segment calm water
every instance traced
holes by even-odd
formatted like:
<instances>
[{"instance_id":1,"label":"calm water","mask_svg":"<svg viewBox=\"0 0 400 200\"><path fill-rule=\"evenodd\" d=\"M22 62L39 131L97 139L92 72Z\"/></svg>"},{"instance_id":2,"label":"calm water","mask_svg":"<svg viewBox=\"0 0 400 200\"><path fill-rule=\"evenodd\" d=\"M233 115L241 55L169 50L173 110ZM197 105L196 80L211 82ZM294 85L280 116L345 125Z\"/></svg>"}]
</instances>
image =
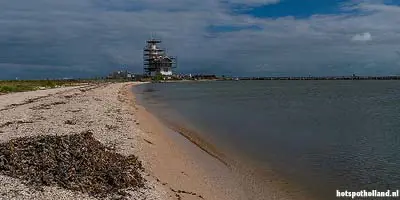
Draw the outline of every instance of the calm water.
<instances>
[{"instance_id":1,"label":"calm water","mask_svg":"<svg viewBox=\"0 0 400 200\"><path fill-rule=\"evenodd\" d=\"M219 147L227 153L240 151L246 159L251 160L260 168L267 166L280 173L287 181L299 184L312 193L333 198L337 189L347 190L376 189L400 189L400 81L238 81L234 82L165 83L143 85L135 89L140 94L142 102L162 118L181 122L190 128L199 132L203 138Z\"/></svg>"}]
</instances>

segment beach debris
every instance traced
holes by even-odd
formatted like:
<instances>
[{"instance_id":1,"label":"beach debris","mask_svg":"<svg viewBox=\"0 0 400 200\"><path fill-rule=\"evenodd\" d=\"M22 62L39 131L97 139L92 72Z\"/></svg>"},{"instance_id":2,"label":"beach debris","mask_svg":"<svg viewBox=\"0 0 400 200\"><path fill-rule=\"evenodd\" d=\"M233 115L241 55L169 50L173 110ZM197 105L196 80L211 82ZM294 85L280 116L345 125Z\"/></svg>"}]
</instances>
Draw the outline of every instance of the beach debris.
<instances>
[{"instance_id":1,"label":"beach debris","mask_svg":"<svg viewBox=\"0 0 400 200\"><path fill-rule=\"evenodd\" d=\"M55 102L47 104L41 104L38 106L37 106L30 108L34 110L47 109L51 109L51 106L59 105L64 104L66 104L66 102L60 101L59 102Z\"/></svg>"},{"instance_id":2,"label":"beach debris","mask_svg":"<svg viewBox=\"0 0 400 200\"><path fill-rule=\"evenodd\" d=\"M194 192L191 192L183 190L175 190L174 188L170 187L169 186L170 191L172 191L174 193L178 200L182 198L180 194L186 194L190 195L195 196L201 199L204 199L203 196ZM152 176L153 175L148 174L148 176L151 176L158 182L165 186L170 184L163 182L158 178L156 176Z\"/></svg>"},{"instance_id":3,"label":"beach debris","mask_svg":"<svg viewBox=\"0 0 400 200\"><path fill-rule=\"evenodd\" d=\"M75 191L79 191L90 195L99 198L113 197L117 196L123 198L129 195L129 190L144 188L144 180L141 175L143 168L140 162L135 155L128 156L124 156L115 152L95 139L92 132L88 131L78 134L62 136L53 136L49 135L43 136L17 138L4 143L0 143L0 174L23 180L27 184L39 189L43 186L56 186Z\"/></svg>"},{"instance_id":4,"label":"beach debris","mask_svg":"<svg viewBox=\"0 0 400 200\"><path fill-rule=\"evenodd\" d=\"M203 196L194 192L190 192L182 190L176 190L171 187L169 187L170 191L171 191L175 194L175 198L176 196L178 200L182 199L182 198L181 194L185 194L194 196L200 198L200 199L204 199ZM163 182L158 178L154 176L155 180L165 186L165 185L169 185L167 184L169 183Z\"/></svg>"},{"instance_id":5,"label":"beach debris","mask_svg":"<svg viewBox=\"0 0 400 200\"><path fill-rule=\"evenodd\" d=\"M186 176L188 176L188 174L186 174L186 173L182 171L181 173Z\"/></svg>"},{"instance_id":6,"label":"beach debris","mask_svg":"<svg viewBox=\"0 0 400 200\"><path fill-rule=\"evenodd\" d=\"M144 141L150 144L154 144L152 142L146 139L144 139Z\"/></svg>"},{"instance_id":7,"label":"beach debris","mask_svg":"<svg viewBox=\"0 0 400 200\"><path fill-rule=\"evenodd\" d=\"M71 113L81 112L83 110L79 109L76 109L72 110L68 110L65 112L73 112Z\"/></svg>"},{"instance_id":8,"label":"beach debris","mask_svg":"<svg viewBox=\"0 0 400 200\"><path fill-rule=\"evenodd\" d=\"M182 198L183 197L179 194L186 194L190 195L195 196L201 199L204 199L203 196L198 194L194 192L190 192L181 190L175 190L172 188L169 189L176 194L174 195L176 196L178 200L181 200Z\"/></svg>"},{"instance_id":9,"label":"beach debris","mask_svg":"<svg viewBox=\"0 0 400 200\"><path fill-rule=\"evenodd\" d=\"M116 125L106 124L105 127L109 130L114 130L118 129L118 126Z\"/></svg>"},{"instance_id":10,"label":"beach debris","mask_svg":"<svg viewBox=\"0 0 400 200\"><path fill-rule=\"evenodd\" d=\"M12 124L14 124L14 122L8 122L1 124L0 127L1 128L8 126Z\"/></svg>"},{"instance_id":11,"label":"beach debris","mask_svg":"<svg viewBox=\"0 0 400 200\"><path fill-rule=\"evenodd\" d=\"M69 99L75 97L73 96L77 96L77 94L73 94L69 95L64 95L64 98Z\"/></svg>"},{"instance_id":12,"label":"beach debris","mask_svg":"<svg viewBox=\"0 0 400 200\"><path fill-rule=\"evenodd\" d=\"M93 84L91 85L87 85L89 86L79 88L79 90L83 93L84 93L91 90L98 88L104 85L105 84L95 84L97 85Z\"/></svg>"},{"instance_id":13,"label":"beach debris","mask_svg":"<svg viewBox=\"0 0 400 200\"><path fill-rule=\"evenodd\" d=\"M33 121L25 121L20 120L16 121L12 121L6 122L2 124L0 124L0 128L1 128L14 124L20 124L33 123Z\"/></svg>"},{"instance_id":14,"label":"beach debris","mask_svg":"<svg viewBox=\"0 0 400 200\"><path fill-rule=\"evenodd\" d=\"M34 118L36 121L45 120L47 119L43 116L39 115L34 115Z\"/></svg>"},{"instance_id":15,"label":"beach debris","mask_svg":"<svg viewBox=\"0 0 400 200\"><path fill-rule=\"evenodd\" d=\"M72 125L76 125L76 121L72 120L67 120L63 123L65 124Z\"/></svg>"},{"instance_id":16,"label":"beach debris","mask_svg":"<svg viewBox=\"0 0 400 200\"><path fill-rule=\"evenodd\" d=\"M27 100L21 103L19 103L11 104L2 109L0 109L0 111L3 111L12 109L17 107L20 106L28 104L33 103L43 98L45 98L50 96L52 95L45 95L47 96L42 96L30 99Z\"/></svg>"},{"instance_id":17,"label":"beach debris","mask_svg":"<svg viewBox=\"0 0 400 200\"><path fill-rule=\"evenodd\" d=\"M124 118L120 116L117 116L116 118L117 122L124 122Z\"/></svg>"}]
</instances>

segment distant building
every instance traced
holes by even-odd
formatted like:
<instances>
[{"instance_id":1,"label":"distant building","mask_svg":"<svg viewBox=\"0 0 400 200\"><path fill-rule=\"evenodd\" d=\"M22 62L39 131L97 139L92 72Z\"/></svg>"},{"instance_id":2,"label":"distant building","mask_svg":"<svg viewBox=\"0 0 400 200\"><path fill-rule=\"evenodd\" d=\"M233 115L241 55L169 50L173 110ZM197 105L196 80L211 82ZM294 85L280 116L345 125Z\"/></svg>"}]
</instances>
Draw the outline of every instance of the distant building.
<instances>
[{"instance_id":1,"label":"distant building","mask_svg":"<svg viewBox=\"0 0 400 200\"><path fill-rule=\"evenodd\" d=\"M116 71L111 73L106 77L109 79L134 79L135 77L135 75L127 71Z\"/></svg>"},{"instance_id":2,"label":"distant building","mask_svg":"<svg viewBox=\"0 0 400 200\"><path fill-rule=\"evenodd\" d=\"M174 75L172 69L175 68L176 60L175 58L166 55L165 51L158 47L157 44L161 43L161 41L152 39L147 41L147 45L144 49L144 70L146 75L151 76L163 75L164 76L170 76Z\"/></svg>"}]
</instances>

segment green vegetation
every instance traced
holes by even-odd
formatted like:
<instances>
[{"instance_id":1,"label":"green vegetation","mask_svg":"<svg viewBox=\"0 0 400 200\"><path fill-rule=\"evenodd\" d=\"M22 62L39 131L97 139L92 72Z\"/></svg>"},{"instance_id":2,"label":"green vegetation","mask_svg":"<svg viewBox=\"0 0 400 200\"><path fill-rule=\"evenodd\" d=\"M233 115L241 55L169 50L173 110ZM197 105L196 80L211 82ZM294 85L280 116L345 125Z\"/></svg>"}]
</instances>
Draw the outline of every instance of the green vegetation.
<instances>
[{"instance_id":1,"label":"green vegetation","mask_svg":"<svg viewBox=\"0 0 400 200\"><path fill-rule=\"evenodd\" d=\"M162 74L157 74L154 78L153 76L153 80L156 81L160 81L165 80L165 76L161 75Z\"/></svg>"},{"instance_id":2,"label":"green vegetation","mask_svg":"<svg viewBox=\"0 0 400 200\"><path fill-rule=\"evenodd\" d=\"M122 82L127 82L132 81L134 80L126 79L100 79L96 78L94 79L80 79L58 80L0 80L0 94L16 92L32 91L37 90L44 89L48 89L60 87L71 86L76 86L85 83L102 83L109 82L107 83Z\"/></svg>"},{"instance_id":3,"label":"green vegetation","mask_svg":"<svg viewBox=\"0 0 400 200\"><path fill-rule=\"evenodd\" d=\"M83 82L87 82L88 81L72 80L14 80L12 81L0 81L0 93L20 92L37 90L42 89L46 89L59 87L64 86L71 86L79 84Z\"/></svg>"}]
</instances>

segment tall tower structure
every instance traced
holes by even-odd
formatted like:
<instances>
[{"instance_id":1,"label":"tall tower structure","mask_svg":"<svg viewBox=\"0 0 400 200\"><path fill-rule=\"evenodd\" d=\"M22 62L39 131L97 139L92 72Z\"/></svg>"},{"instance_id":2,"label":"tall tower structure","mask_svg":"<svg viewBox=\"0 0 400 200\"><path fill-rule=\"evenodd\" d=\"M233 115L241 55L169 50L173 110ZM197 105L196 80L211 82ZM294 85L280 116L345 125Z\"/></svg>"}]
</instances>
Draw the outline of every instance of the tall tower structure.
<instances>
[{"instance_id":1,"label":"tall tower structure","mask_svg":"<svg viewBox=\"0 0 400 200\"><path fill-rule=\"evenodd\" d=\"M171 76L173 73L172 69L176 67L176 59L172 57L166 55L166 52L158 46L161 42L160 40L151 39L151 40L146 41L147 43L146 47L144 49L144 70L145 74L151 76L162 75L167 76Z\"/></svg>"}]
</instances>

